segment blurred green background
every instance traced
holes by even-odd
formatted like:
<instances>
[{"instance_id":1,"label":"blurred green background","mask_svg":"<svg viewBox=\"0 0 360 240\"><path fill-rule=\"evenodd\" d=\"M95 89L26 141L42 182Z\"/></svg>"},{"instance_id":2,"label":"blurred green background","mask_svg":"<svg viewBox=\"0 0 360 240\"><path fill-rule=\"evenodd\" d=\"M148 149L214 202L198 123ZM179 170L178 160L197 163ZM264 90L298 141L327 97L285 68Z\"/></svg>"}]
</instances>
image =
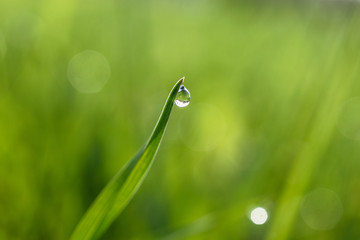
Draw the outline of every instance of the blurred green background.
<instances>
[{"instance_id":1,"label":"blurred green background","mask_svg":"<svg viewBox=\"0 0 360 240\"><path fill-rule=\"evenodd\" d=\"M136 0L132 1L94 0L32 1L13 0L0 2L0 239L67 239L90 204L108 181L143 145L152 131L170 89L179 78L186 76L185 84L193 96L191 103L186 109L174 108L162 145L152 169L134 198L105 235L103 239L350 239L360 239L360 96L360 10L356 1L192 1ZM256 207L265 208L269 217L263 225L255 225L266 220L264 214L249 216Z\"/></svg>"}]
</instances>

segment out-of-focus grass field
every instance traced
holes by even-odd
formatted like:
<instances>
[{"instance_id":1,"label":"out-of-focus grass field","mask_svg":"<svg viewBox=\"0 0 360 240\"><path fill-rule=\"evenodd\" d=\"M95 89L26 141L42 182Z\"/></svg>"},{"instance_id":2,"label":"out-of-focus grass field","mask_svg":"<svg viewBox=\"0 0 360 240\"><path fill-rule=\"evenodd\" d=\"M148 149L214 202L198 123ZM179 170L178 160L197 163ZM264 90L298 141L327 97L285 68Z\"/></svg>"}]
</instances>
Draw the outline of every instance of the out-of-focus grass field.
<instances>
[{"instance_id":1,"label":"out-of-focus grass field","mask_svg":"<svg viewBox=\"0 0 360 240\"><path fill-rule=\"evenodd\" d=\"M313 1L284 2L274 1L95 1L43 1L0 1L0 239L68 239L80 218L106 183L145 142L155 124L169 90L180 77L186 76L185 84L192 94L192 103L184 109L175 108L157 158L144 183L132 201L102 239L281 239L360 239L360 233L360 20L360 10L357 2ZM264 225L256 225L249 219L250 211L258 206L265 208L270 216Z\"/></svg>"}]
</instances>

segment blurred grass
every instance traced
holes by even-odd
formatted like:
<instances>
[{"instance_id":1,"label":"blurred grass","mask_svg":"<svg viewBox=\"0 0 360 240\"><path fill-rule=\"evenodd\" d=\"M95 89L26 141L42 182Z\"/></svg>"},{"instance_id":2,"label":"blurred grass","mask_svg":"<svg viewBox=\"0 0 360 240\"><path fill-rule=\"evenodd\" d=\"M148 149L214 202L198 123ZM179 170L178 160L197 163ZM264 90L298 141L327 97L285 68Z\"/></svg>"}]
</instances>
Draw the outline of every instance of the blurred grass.
<instances>
[{"instance_id":1,"label":"blurred grass","mask_svg":"<svg viewBox=\"0 0 360 240\"><path fill-rule=\"evenodd\" d=\"M359 68L360 13L356 2L291 2L177 1L37 1L29 2L18 0L0 2L0 239L67 239L92 201L110 178L143 143L156 120L169 82L186 75L186 86L192 94L192 102L187 108L174 111L165 140L150 174L138 194L103 239L355 239L359 238L359 142L345 137L337 128L342 106L347 100L360 95ZM111 77L102 90L95 94L83 94L74 89L68 80L67 69L71 58L88 48L104 55L111 69ZM344 211L339 223L329 231L317 231L306 224L299 213L300 203L305 194L319 187L327 188L337 193L343 205ZM269 210L269 220L265 225L255 226L247 218L248 210L259 205Z\"/></svg>"}]
</instances>

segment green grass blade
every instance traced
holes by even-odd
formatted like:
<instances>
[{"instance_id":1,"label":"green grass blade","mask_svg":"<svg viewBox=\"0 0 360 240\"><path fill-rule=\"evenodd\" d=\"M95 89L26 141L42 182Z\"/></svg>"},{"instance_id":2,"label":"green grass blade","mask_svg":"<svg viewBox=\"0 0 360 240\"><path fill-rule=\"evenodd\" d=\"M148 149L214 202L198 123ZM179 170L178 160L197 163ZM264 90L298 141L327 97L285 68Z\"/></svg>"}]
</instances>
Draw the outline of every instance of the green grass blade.
<instances>
[{"instance_id":1,"label":"green grass blade","mask_svg":"<svg viewBox=\"0 0 360 240\"><path fill-rule=\"evenodd\" d=\"M72 240L98 239L106 230L126 206L138 189L149 170L151 166L161 142L177 93L184 79L182 77L175 85L171 91L165 103L164 107L157 123L148 141L135 157L128 162L111 180L102 191L87 211L73 233L71 237Z\"/></svg>"}]
</instances>

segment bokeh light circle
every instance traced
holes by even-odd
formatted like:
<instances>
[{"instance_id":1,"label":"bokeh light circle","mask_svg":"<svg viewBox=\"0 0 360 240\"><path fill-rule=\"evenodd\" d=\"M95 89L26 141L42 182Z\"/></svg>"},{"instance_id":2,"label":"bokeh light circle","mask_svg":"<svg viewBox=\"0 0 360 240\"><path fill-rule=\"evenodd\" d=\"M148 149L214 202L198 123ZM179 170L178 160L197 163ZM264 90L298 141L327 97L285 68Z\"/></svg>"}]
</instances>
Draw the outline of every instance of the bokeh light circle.
<instances>
[{"instance_id":1,"label":"bokeh light circle","mask_svg":"<svg viewBox=\"0 0 360 240\"><path fill-rule=\"evenodd\" d=\"M266 210L267 209L265 209L261 207L257 207L251 211L250 215L250 219L253 223L257 225L261 225L265 223L266 222L268 218L268 214Z\"/></svg>"},{"instance_id":2,"label":"bokeh light circle","mask_svg":"<svg viewBox=\"0 0 360 240\"><path fill-rule=\"evenodd\" d=\"M351 99L344 103L338 123L338 128L342 135L350 139L356 140L360 140L360 97L356 97Z\"/></svg>"},{"instance_id":3,"label":"bokeh light circle","mask_svg":"<svg viewBox=\"0 0 360 240\"><path fill-rule=\"evenodd\" d=\"M343 212L343 208L342 204L340 200L335 192L329 189L319 188L307 194L303 199L300 208L300 212L303 219L306 224L311 228L315 230L327 230L331 229L338 223L342 216Z\"/></svg>"},{"instance_id":4,"label":"bokeh light circle","mask_svg":"<svg viewBox=\"0 0 360 240\"><path fill-rule=\"evenodd\" d=\"M104 87L108 80L110 76L111 72L109 64L107 60L104 55L96 51L90 50L86 50L80 53L79 53L72 58L69 63L68 68L68 78L73 87L80 92L85 93L95 93L100 91Z\"/></svg>"}]
</instances>

